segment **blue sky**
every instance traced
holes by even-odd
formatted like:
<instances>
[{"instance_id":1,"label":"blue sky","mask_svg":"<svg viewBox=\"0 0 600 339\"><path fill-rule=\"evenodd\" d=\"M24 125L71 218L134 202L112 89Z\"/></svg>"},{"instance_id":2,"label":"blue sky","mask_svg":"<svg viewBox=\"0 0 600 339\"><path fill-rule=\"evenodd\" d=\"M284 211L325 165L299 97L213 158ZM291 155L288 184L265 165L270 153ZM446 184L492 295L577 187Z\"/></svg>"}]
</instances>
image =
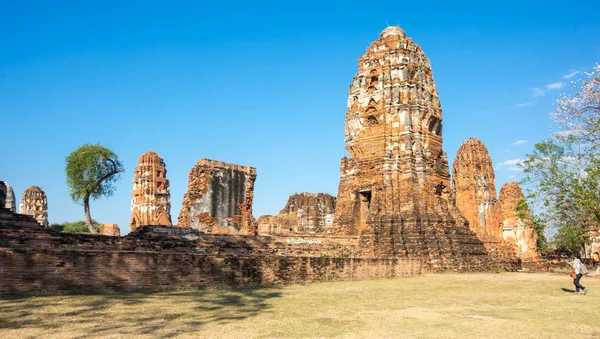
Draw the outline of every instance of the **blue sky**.
<instances>
[{"instance_id":1,"label":"blue sky","mask_svg":"<svg viewBox=\"0 0 600 339\"><path fill-rule=\"evenodd\" d=\"M191 167L202 157L256 167L259 174L255 186L254 215L275 214L283 208L289 195L298 192L324 192L337 195L340 158L345 154L343 128L349 84L357 70L357 60L387 25L399 25L419 44L430 58L442 105L444 129L444 148L451 162L460 144L472 135L486 143L495 164L498 190L504 182L520 179L514 164L532 149L534 143L551 135L549 115L558 93L573 91L570 83L600 60L600 1L545 1L463 2L449 5L446 1L369 3L365 2L244 2L64 1L0 1L0 118L3 134L0 179L12 184L18 200L26 188L36 184L47 191L50 223L83 220L83 208L71 201L65 182L64 158L81 144L99 142L113 150L123 160L126 170L113 197L92 203L92 216L101 223L118 223L124 234L129 230L131 181L138 156L149 150L157 151L165 160L171 185L173 221L177 220Z\"/></svg>"}]
</instances>

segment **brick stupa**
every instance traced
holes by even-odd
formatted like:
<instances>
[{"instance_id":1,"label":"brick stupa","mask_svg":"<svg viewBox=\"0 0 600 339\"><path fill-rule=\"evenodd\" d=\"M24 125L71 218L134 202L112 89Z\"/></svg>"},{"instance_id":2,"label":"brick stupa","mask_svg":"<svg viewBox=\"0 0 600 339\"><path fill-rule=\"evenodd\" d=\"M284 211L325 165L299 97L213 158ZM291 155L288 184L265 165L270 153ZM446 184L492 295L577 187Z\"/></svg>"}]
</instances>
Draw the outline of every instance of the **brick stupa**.
<instances>
[{"instance_id":1,"label":"brick stupa","mask_svg":"<svg viewBox=\"0 0 600 339\"><path fill-rule=\"evenodd\" d=\"M426 270L463 270L489 268L494 266L481 241L469 230L467 221L450 202L450 178L446 153L442 149L442 111L429 60L418 45L405 35L400 27L387 27L359 60L358 71L350 87L345 124L345 144L350 157L342 157L334 227L339 234L360 235L362 246L377 257L406 255L423 258Z\"/></svg>"},{"instance_id":2,"label":"brick stupa","mask_svg":"<svg viewBox=\"0 0 600 339\"><path fill-rule=\"evenodd\" d=\"M172 226L170 211L171 206L170 199L170 183L166 176L167 171L166 166L162 158L155 152L149 151L139 157L138 161L139 165L136 168L134 174L132 196L132 213L130 225L130 230L133 231L142 226L150 225L159 226Z\"/></svg>"},{"instance_id":3,"label":"brick stupa","mask_svg":"<svg viewBox=\"0 0 600 339\"><path fill-rule=\"evenodd\" d=\"M48 211L47 198L45 193L39 186L33 186L24 191L21 199L19 209L19 214L29 215L35 218L37 222L41 225L45 227L49 227L48 218Z\"/></svg>"}]
</instances>

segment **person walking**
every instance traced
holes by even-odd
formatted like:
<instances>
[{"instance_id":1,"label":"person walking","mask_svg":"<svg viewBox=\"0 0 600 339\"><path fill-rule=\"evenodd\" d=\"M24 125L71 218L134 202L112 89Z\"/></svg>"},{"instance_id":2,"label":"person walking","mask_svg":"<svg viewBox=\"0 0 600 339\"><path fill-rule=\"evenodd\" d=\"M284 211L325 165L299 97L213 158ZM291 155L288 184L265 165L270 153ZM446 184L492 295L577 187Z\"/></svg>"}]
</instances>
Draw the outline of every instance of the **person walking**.
<instances>
[{"instance_id":1,"label":"person walking","mask_svg":"<svg viewBox=\"0 0 600 339\"><path fill-rule=\"evenodd\" d=\"M583 274L587 273L587 270L581 261L581 256L578 252L574 258L573 263L566 261L570 264L574 271L576 276L574 278L574 284L576 289L575 294L580 294L580 290L583 291L583 294L586 295L588 291L588 289L582 285L580 284L580 280L583 275Z\"/></svg>"}]
</instances>

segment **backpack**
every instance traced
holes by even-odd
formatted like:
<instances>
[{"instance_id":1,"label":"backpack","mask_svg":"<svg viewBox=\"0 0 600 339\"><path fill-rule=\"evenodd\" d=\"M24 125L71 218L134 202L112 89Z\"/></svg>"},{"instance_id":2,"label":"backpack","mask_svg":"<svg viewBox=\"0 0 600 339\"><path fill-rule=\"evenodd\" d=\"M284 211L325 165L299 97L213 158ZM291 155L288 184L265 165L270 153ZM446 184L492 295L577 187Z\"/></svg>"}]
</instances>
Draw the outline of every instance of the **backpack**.
<instances>
[{"instance_id":1,"label":"backpack","mask_svg":"<svg viewBox=\"0 0 600 339\"><path fill-rule=\"evenodd\" d=\"M587 274L589 272L586 266L582 263L580 265L580 273L583 275Z\"/></svg>"}]
</instances>

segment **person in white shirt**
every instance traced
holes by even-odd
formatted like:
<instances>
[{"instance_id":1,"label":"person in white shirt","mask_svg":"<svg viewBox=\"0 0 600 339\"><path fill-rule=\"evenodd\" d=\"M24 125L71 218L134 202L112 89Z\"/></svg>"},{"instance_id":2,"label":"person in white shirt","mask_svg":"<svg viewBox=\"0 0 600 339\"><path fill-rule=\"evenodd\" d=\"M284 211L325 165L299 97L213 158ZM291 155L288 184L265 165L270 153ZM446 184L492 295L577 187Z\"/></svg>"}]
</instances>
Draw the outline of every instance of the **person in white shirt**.
<instances>
[{"instance_id":1,"label":"person in white shirt","mask_svg":"<svg viewBox=\"0 0 600 339\"><path fill-rule=\"evenodd\" d=\"M574 279L574 284L576 289L575 294L580 294L580 290L583 291L583 294L586 295L588 291L588 289L582 285L580 284L580 280L583 275L583 269L582 267L583 265L581 261L581 256L578 252L574 257L573 263L569 263L575 272L576 276Z\"/></svg>"}]
</instances>

